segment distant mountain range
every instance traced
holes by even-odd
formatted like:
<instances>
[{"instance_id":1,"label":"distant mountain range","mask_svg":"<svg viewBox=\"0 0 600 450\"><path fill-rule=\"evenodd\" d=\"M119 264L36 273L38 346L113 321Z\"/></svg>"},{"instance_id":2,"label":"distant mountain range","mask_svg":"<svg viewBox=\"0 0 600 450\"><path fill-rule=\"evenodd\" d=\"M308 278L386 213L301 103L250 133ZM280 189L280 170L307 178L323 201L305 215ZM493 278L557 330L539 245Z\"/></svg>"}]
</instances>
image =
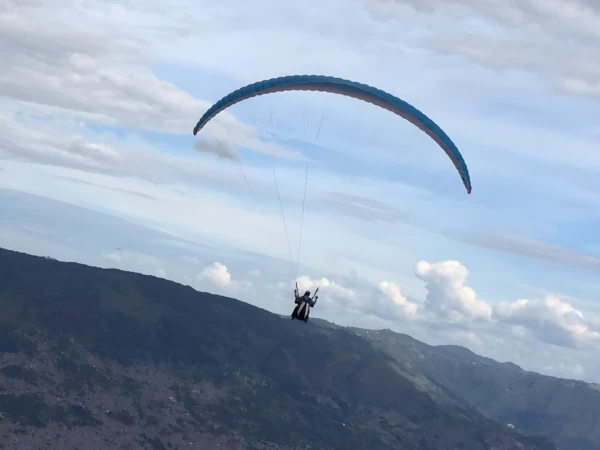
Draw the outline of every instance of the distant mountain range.
<instances>
[{"instance_id":1,"label":"distant mountain range","mask_svg":"<svg viewBox=\"0 0 600 450\"><path fill-rule=\"evenodd\" d=\"M430 346L399 333L340 327L315 318L303 324L233 299L204 293L163 279L124 271L100 269L0 249L0 449L44 448L69 449L141 448L158 450L186 448L236 450L280 449L383 450L393 449L540 450L562 449L600 450L600 392L598 386L526 372L512 364L501 364L455 346Z\"/></svg>"}]
</instances>

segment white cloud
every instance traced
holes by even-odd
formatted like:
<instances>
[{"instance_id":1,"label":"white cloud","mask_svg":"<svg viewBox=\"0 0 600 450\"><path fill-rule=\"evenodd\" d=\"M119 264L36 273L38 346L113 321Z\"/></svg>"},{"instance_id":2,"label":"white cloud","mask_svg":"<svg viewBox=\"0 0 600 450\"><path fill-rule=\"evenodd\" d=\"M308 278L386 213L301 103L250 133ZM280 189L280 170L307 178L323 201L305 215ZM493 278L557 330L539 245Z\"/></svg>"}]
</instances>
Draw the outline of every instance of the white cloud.
<instances>
[{"instance_id":1,"label":"white cloud","mask_svg":"<svg viewBox=\"0 0 600 450\"><path fill-rule=\"evenodd\" d=\"M301 295L308 289L314 297L317 288L319 288L317 305L311 316L324 318L345 324L356 324L356 320L365 309L363 293L326 277L314 278L304 275L299 277L294 281L267 283L266 288L274 300L273 308L278 311L280 307L285 309L286 314L288 306L293 308L293 292L296 281ZM285 303L281 303L281 299L286 299Z\"/></svg>"},{"instance_id":2,"label":"white cloud","mask_svg":"<svg viewBox=\"0 0 600 450\"><path fill-rule=\"evenodd\" d=\"M302 294L305 290L310 290L312 296L319 287L319 300L312 317L320 317L343 325L373 328L388 328L401 321L412 320L416 319L416 305L400 295L396 297L391 283L382 283L383 290L378 285L376 289L357 278L339 280L323 277L317 279L304 275L297 278L299 292ZM275 296L277 305L282 297L292 299L292 291L294 287L294 281L269 284L267 290Z\"/></svg>"},{"instance_id":3,"label":"white cloud","mask_svg":"<svg viewBox=\"0 0 600 450\"><path fill-rule=\"evenodd\" d=\"M228 267L220 262L216 262L211 265L206 267L199 273L198 278L201 281L207 281L214 287L223 292L220 292L227 295L235 296L241 300L256 303L253 299L255 293L252 281L246 280L239 280L234 279Z\"/></svg>"},{"instance_id":4,"label":"white cloud","mask_svg":"<svg viewBox=\"0 0 600 450\"><path fill-rule=\"evenodd\" d=\"M424 304L427 309L442 318L450 322L459 323L473 319L491 319L493 309L486 302L478 299L473 289L464 285L469 272L459 261L451 260L432 264L425 261L418 262L415 269L416 276L424 281L427 292Z\"/></svg>"},{"instance_id":5,"label":"white cloud","mask_svg":"<svg viewBox=\"0 0 600 450\"><path fill-rule=\"evenodd\" d=\"M566 347L581 348L589 347L600 348L600 329L595 329L585 318L582 312L575 309L571 304L554 296L548 296L543 300L532 300L522 299L512 302L502 302L494 307L494 317L503 323L523 327L527 332L532 334L538 339L544 342Z\"/></svg>"},{"instance_id":6,"label":"white cloud","mask_svg":"<svg viewBox=\"0 0 600 450\"><path fill-rule=\"evenodd\" d=\"M346 288L337 283L326 278L316 279L312 279L307 276L301 276L296 279L300 292L302 293L306 290L310 290L312 296L318 287L319 289L319 294L327 295L334 298L344 301L354 300L357 294L351 289Z\"/></svg>"},{"instance_id":7,"label":"white cloud","mask_svg":"<svg viewBox=\"0 0 600 450\"><path fill-rule=\"evenodd\" d=\"M504 326L509 326L512 335L515 339L524 340L531 336L538 341L568 348L600 348L600 330L593 320L586 320L583 313L573 307L570 303L555 296L548 296L542 300L534 300L522 299L514 301L503 301L493 306L477 298L475 291L464 284L469 272L459 261L446 261L435 263L420 261L415 267L416 276L425 282L426 294L422 309L435 315L427 319L439 324L439 320L445 320L448 324L458 326L477 326L480 331L491 333L502 332ZM476 335L468 335L475 330L457 330L463 334L462 340L470 340L474 343L480 341ZM473 319L483 319L483 322L472 322Z\"/></svg>"},{"instance_id":8,"label":"white cloud","mask_svg":"<svg viewBox=\"0 0 600 450\"><path fill-rule=\"evenodd\" d=\"M155 275L158 277L162 278L166 278L166 273L165 269L161 268L157 268L155 271Z\"/></svg>"},{"instance_id":9,"label":"white cloud","mask_svg":"<svg viewBox=\"0 0 600 450\"><path fill-rule=\"evenodd\" d=\"M36 111L38 119L54 115L73 118L79 123L94 122L106 125L166 132L191 136L193 126L202 113L210 106L211 102L198 100L173 84L159 79L147 66L152 47L138 36L134 28L116 25L112 18L89 13L101 4L92 0L88 0L82 8L68 8L64 2L59 12L51 5L27 5L15 4L0 13L0 37L4 50L0 56L0 63L4 69L0 75L0 94L17 102L23 111ZM203 132L203 137L218 139L222 148L233 149L237 145L265 154L304 161L304 156L277 145L261 141L252 127L239 121L225 111L218 115ZM97 144L90 148L76 144L58 151L76 157L82 153L115 157L113 152ZM197 144L200 150L208 149L207 145ZM46 20L49 13L56 20ZM27 139L28 134L22 134L20 139ZM58 20L62 27L53 26Z\"/></svg>"},{"instance_id":10,"label":"white cloud","mask_svg":"<svg viewBox=\"0 0 600 450\"><path fill-rule=\"evenodd\" d=\"M380 291L389 298L391 299L395 307L401 311L401 315L411 318L416 317L417 313L417 305L409 301L402 295L398 286L394 282L383 281L378 286Z\"/></svg>"},{"instance_id":11,"label":"white cloud","mask_svg":"<svg viewBox=\"0 0 600 450\"><path fill-rule=\"evenodd\" d=\"M600 95L600 64L598 60L598 43L600 39L600 12L594 1L568 0L494 0L483 2L472 0L429 0L423 1L399 0L395 2L369 2L369 9L375 17L390 24L404 22L410 18L421 23L428 23L431 28L443 30L443 34L417 33L417 41L426 48L453 55L459 55L488 68L505 71L520 70L532 72L551 80L558 88L570 94L596 96ZM410 9L405 6L410 4L414 9Z\"/></svg>"},{"instance_id":12,"label":"white cloud","mask_svg":"<svg viewBox=\"0 0 600 450\"><path fill-rule=\"evenodd\" d=\"M228 270L226 266L218 262L214 262L211 266L207 267L201 272L200 277L208 279L212 283L222 288L226 289L232 286L232 280L231 275Z\"/></svg>"}]
</instances>

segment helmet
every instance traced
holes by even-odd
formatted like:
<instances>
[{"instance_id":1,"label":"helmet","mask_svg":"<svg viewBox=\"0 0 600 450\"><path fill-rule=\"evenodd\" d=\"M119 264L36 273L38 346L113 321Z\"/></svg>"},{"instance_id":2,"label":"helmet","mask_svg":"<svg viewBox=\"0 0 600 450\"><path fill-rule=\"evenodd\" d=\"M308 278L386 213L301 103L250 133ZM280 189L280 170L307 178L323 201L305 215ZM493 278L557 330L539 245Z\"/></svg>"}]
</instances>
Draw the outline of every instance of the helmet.
<instances>
[{"instance_id":1,"label":"helmet","mask_svg":"<svg viewBox=\"0 0 600 450\"><path fill-rule=\"evenodd\" d=\"M310 296L310 291L308 290L307 289L304 295L306 296Z\"/></svg>"}]
</instances>

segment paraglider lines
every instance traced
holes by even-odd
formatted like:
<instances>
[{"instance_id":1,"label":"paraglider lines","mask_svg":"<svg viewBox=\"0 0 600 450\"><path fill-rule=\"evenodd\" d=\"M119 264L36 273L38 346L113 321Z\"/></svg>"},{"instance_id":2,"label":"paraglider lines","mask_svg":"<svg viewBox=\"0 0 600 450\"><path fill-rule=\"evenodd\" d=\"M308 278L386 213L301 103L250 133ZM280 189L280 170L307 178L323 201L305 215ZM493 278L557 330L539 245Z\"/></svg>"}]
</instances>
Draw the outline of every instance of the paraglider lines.
<instances>
[{"instance_id":1,"label":"paraglider lines","mask_svg":"<svg viewBox=\"0 0 600 450\"><path fill-rule=\"evenodd\" d=\"M308 163L306 167L305 179L304 194L302 208L302 215L300 233L300 238L297 263L296 278L297 279L299 274L300 256L302 244L303 230L303 226L305 211L306 195L307 189L308 167Z\"/></svg>"},{"instance_id":2,"label":"paraglider lines","mask_svg":"<svg viewBox=\"0 0 600 450\"><path fill-rule=\"evenodd\" d=\"M239 169L245 181L247 189L255 201L256 201L256 199L250 185L243 168L243 164L240 158L238 157L239 158L235 158L235 160L238 164ZM217 142L222 149L226 152L226 149L224 145L219 138L218 140L217 138Z\"/></svg>"},{"instance_id":3,"label":"paraglider lines","mask_svg":"<svg viewBox=\"0 0 600 450\"><path fill-rule=\"evenodd\" d=\"M324 119L325 116L323 115L319 125L318 131L316 136L315 141L318 140L320 133L321 129Z\"/></svg>"},{"instance_id":4,"label":"paraglider lines","mask_svg":"<svg viewBox=\"0 0 600 450\"><path fill-rule=\"evenodd\" d=\"M253 192L251 188L248 180L243 169L243 165L241 161L238 161L239 168L242 175L244 179L249 192L256 202L256 199Z\"/></svg>"},{"instance_id":5,"label":"paraglider lines","mask_svg":"<svg viewBox=\"0 0 600 450\"><path fill-rule=\"evenodd\" d=\"M274 165L273 167L273 171L278 197L280 205L283 222L288 247L290 259L290 261L293 266L293 260L290 242L285 219L282 203L281 197L278 185L275 169Z\"/></svg>"}]
</instances>

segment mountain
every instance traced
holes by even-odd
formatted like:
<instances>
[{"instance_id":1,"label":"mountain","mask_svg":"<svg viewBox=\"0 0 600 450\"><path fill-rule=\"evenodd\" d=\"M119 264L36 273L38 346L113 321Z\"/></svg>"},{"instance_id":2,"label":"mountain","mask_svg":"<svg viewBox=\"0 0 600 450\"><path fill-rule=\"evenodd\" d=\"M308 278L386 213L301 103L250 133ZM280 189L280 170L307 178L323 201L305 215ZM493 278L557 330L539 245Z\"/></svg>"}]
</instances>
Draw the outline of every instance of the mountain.
<instances>
[{"instance_id":1,"label":"mountain","mask_svg":"<svg viewBox=\"0 0 600 450\"><path fill-rule=\"evenodd\" d=\"M557 448L546 438L523 435L478 413L473 407L460 407L456 402L442 401L421 389L399 367L397 358L388 355L354 330L312 322L299 323L233 299L208 294L162 279L129 272L94 268L0 249L0 449L43 448L95 449L104 448L141 448L159 450L179 448L270 450L315 449L388 449L549 450Z\"/></svg>"},{"instance_id":2,"label":"mountain","mask_svg":"<svg viewBox=\"0 0 600 450\"><path fill-rule=\"evenodd\" d=\"M502 423L511 424L518 430L526 433L541 434L552 437L562 450L600 450L600 386L579 381L562 379L527 371L512 363L501 363L478 355L462 347L448 345L442 346L430 346L405 335L386 330L382 331L353 330L356 334L366 339L386 358L392 361L395 367L423 391L428 393L439 402L445 402L473 408L486 416Z\"/></svg>"}]
</instances>

